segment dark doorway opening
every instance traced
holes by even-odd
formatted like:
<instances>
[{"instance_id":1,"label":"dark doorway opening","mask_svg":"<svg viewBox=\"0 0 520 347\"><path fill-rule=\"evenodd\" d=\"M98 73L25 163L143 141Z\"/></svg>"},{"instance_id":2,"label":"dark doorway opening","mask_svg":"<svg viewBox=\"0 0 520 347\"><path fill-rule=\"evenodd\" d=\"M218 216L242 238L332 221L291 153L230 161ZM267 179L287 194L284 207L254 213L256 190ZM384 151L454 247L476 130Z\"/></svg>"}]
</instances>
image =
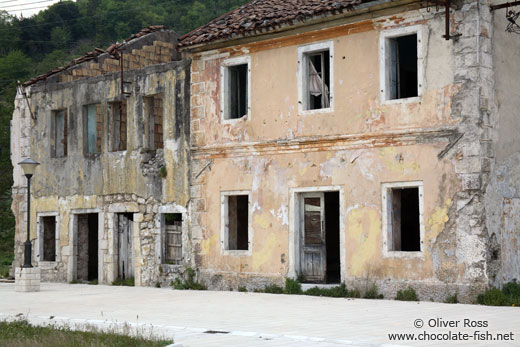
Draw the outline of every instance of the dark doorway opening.
<instances>
[{"instance_id":1,"label":"dark doorway opening","mask_svg":"<svg viewBox=\"0 0 520 347\"><path fill-rule=\"evenodd\" d=\"M406 188L401 190L401 251L420 251L420 232L419 209L419 197L418 188Z\"/></svg>"},{"instance_id":2,"label":"dark doorway opening","mask_svg":"<svg viewBox=\"0 0 520 347\"><path fill-rule=\"evenodd\" d=\"M77 241L77 253L78 251L76 274L77 280L86 281L93 281L98 279L98 213L90 213L88 214L77 214L77 230L78 234Z\"/></svg>"},{"instance_id":3,"label":"dark doorway opening","mask_svg":"<svg viewBox=\"0 0 520 347\"><path fill-rule=\"evenodd\" d=\"M328 192L324 193L325 205L326 235L325 242L326 240L326 283L338 283L341 281L340 270L341 270L340 263L340 222L339 199L339 192Z\"/></svg>"}]
</instances>

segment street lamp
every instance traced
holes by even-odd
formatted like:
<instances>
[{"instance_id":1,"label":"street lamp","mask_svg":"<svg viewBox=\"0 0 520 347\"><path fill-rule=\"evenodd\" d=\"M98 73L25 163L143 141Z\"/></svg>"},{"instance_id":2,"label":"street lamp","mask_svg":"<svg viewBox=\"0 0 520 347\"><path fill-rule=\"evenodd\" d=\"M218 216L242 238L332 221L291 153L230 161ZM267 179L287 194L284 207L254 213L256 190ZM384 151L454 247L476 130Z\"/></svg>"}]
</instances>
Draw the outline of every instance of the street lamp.
<instances>
[{"instance_id":1,"label":"street lamp","mask_svg":"<svg viewBox=\"0 0 520 347\"><path fill-rule=\"evenodd\" d=\"M27 239L25 243L25 256L23 268L32 268L31 260L32 248L30 237L30 180L34 173L36 167L40 164L30 158L28 158L17 164L21 166L27 179Z\"/></svg>"}]
</instances>

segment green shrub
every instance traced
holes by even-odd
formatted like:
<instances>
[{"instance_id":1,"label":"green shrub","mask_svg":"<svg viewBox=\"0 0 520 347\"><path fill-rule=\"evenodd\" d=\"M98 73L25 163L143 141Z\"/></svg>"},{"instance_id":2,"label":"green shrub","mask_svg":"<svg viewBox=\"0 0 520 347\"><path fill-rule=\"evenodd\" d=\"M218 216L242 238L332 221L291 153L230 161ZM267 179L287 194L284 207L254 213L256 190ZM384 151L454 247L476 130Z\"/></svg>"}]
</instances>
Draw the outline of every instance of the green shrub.
<instances>
[{"instance_id":1,"label":"green shrub","mask_svg":"<svg viewBox=\"0 0 520 347\"><path fill-rule=\"evenodd\" d=\"M98 285L98 279L96 279L91 281L87 284L92 285Z\"/></svg>"},{"instance_id":2,"label":"green shrub","mask_svg":"<svg viewBox=\"0 0 520 347\"><path fill-rule=\"evenodd\" d=\"M275 285L269 285L265 287L263 292L265 293L276 294L282 294L284 293L284 289L282 287Z\"/></svg>"},{"instance_id":3,"label":"green shrub","mask_svg":"<svg viewBox=\"0 0 520 347\"><path fill-rule=\"evenodd\" d=\"M378 293L378 289L376 285L377 284L373 284L371 288L366 291L363 297L363 298L368 299L383 299L384 297L383 295Z\"/></svg>"},{"instance_id":4,"label":"green shrub","mask_svg":"<svg viewBox=\"0 0 520 347\"><path fill-rule=\"evenodd\" d=\"M161 288L161 283L160 282L156 282L155 285L156 288Z\"/></svg>"},{"instance_id":5,"label":"green shrub","mask_svg":"<svg viewBox=\"0 0 520 347\"><path fill-rule=\"evenodd\" d=\"M355 289L348 291L348 296L346 297L355 298L360 298L361 296L361 294L359 290L358 289Z\"/></svg>"},{"instance_id":6,"label":"green shrub","mask_svg":"<svg viewBox=\"0 0 520 347\"><path fill-rule=\"evenodd\" d=\"M343 283L338 286L333 287L329 288L321 288L316 286L308 289L302 294L307 295L314 296L333 297L342 297L359 298L361 293L357 289L349 291L344 283Z\"/></svg>"},{"instance_id":7,"label":"green shrub","mask_svg":"<svg viewBox=\"0 0 520 347\"><path fill-rule=\"evenodd\" d=\"M72 280L68 283L71 284L78 284L81 283L77 280Z\"/></svg>"},{"instance_id":8,"label":"green shrub","mask_svg":"<svg viewBox=\"0 0 520 347\"><path fill-rule=\"evenodd\" d=\"M238 292L248 292L247 288L245 287L238 287Z\"/></svg>"},{"instance_id":9,"label":"green shrub","mask_svg":"<svg viewBox=\"0 0 520 347\"><path fill-rule=\"evenodd\" d=\"M181 290L207 290L206 286L200 283L195 280L195 270L189 267L185 269L182 278L177 278L173 281L170 282L170 284L174 289Z\"/></svg>"},{"instance_id":10,"label":"green shrub","mask_svg":"<svg viewBox=\"0 0 520 347\"><path fill-rule=\"evenodd\" d=\"M444 301L444 303L451 304L455 304L459 303L458 299L458 295L456 292L455 294L447 297Z\"/></svg>"},{"instance_id":11,"label":"green shrub","mask_svg":"<svg viewBox=\"0 0 520 347\"><path fill-rule=\"evenodd\" d=\"M9 276L9 266L4 265L0 265L0 278L8 278Z\"/></svg>"},{"instance_id":12,"label":"green shrub","mask_svg":"<svg viewBox=\"0 0 520 347\"><path fill-rule=\"evenodd\" d=\"M290 278L286 278L285 285L284 293L287 294L301 294L302 292L301 283L296 280Z\"/></svg>"},{"instance_id":13,"label":"green shrub","mask_svg":"<svg viewBox=\"0 0 520 347\"><path fill-rule=\"evenodd\" d=\"M417 295L415 291L412 287L408 287L407 289L403 290L399 290L397 293L395 300L406 301L418 301Z\"/></svg>"},{"instance_id":14,"label":"green shrub","mask_svg":"<svg viewBox=\"0 0 520 347\"><path fill-rule=\"evenodd\" d=\"M478 303L482 305L495 306L505 306L509 305L509 301L507 296L505 295L503 291L494 287L493 288L487 291L483 294L478 295L477 300Z\"/></svg>"},{"instance_id":15,"label":"green shrub","mask_svg":"<svg viewBox=\"0 0 520 347\"><path fill-rule=\"evenodd\" d=\"M135 281L134 277L130 277L123 280L119 278L113 281L112 284L112 285L121 286L135 286Z\"/></svg>"},{"instance_id":16,"label":"green shrub","mask_svg":"<svg viewBox=\"0 0 520 347\"><path fill-rule=\"evenodd\" d=\"M511 282L507 283L503 286L502 292L507 296L510 305L519 306L520 306L520 283L517 283L515 279Z\"/></svg>"}]
</instances>

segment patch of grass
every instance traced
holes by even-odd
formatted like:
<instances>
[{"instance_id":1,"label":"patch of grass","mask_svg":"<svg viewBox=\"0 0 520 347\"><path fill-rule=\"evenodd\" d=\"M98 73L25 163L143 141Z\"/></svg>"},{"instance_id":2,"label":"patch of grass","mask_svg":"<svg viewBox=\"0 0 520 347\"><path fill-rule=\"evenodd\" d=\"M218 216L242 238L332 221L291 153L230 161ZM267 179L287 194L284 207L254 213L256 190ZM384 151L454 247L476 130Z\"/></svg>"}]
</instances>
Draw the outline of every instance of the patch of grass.
<instances>
[{"instance_id":1,"label":"patch of grass","mask_svg":"<svg viewBox=\"0 0 520 347\"><path fill-rule=\"evenodd\" d=\"M68 283L71 284L78 284L81 283L77 280L72 280Z\"/></svg>"},{"instance_id":2,"label":"patch of grass","mask_svg":"<svg viewBox=\"0 0 520 347\"><path fill-rule=\"evenodd\" d=\"M447 297L444 301L444 303L452 304L456 304L459 303L458 298L458 296L456 292L455 294Z\"/></svg>"},{"instance_id":3,"label":"patch of grass","mask_svg":"<svg viewBox=\"0 0 520 347\"><path fill-rule=\"evenodd\" d=\"M507 297L508 297L509 303L513 306L520 306L520 284L519 282L518 284L516 280L512 280L514 281L507 283L503 286L502 290Z\"/></svg>"},{"instance_id":4,"label":"patch of grass","mask_svg":"<svg viewBox=\"0 0 520 347\"><path fill-rule=\"evenodd\" d=\"M482 305L495 306L520 306L520 284L515 281L504 284L502 290L494 287L482 294L478 295L477 302Z\"/></svg>"},{"instance_id":5,"label":"patch of grass","mask_svg":"<svg viewBox=\"0 0 520 347\"><path fill-rule=\"evenodd\" d=\"M284 292L286 294L302 294L302 292L301 283L297 280L289 278L286 278Z\"/></svg>"},{"instance_id":6,"label":"patch of grass","mask_svg":"<svg viewBox=\"0 0 520 347\"><path fill-rule=\"evenodd\" d=\"M379 294L378 289L376 284L373 284L372 287L365 292L363 298L368 299L382 299L384 298L383 294Z\"/></svg>"},{"instance_id":7,"label":"patch of grass","mask_svg":"<svg viewBox=\"0 0 520 347\"><path fill-rule=\"evenodd\" d=\"M143 347L147 346L154 347L159 347L166 346L173 343L174 341L155 338L152 336L146 338L142 336L127 336L111 332L106 333L94 330L90 331L74 331L69 328L52 326L45 327L33 326L25 320L11 321L13 322L0 321L0 345L8 347L23 346L42 346L65 347L69 346L82 347L98 346L109 347L121 347L130 346Z\"/></svg>"},{"instance_id":8,"label":"patch of grass","mask_svg":"<svg viewBox=\"0 0 520 347\"><path fill-rule=\"evenodd\" d=\"M160 282L156 282L155 285L156 288L161 288L161 283Z\"/></svg>"},{"instance_id":9,"label":"patch of grass","mask_svg":"<svg viewBox=\"0 0 520 347\"><path fill-rule=\"evenodd\" d=\"M327 288L313 287L306 290L303 294L306 295L314 296L335 297L349 297L353 298L354 297L359 298L360 294L358 290L349 291L344 283L343 283L338 286Z\"/></svg>"},{"instance_id":10,"label":"patch of grass","mask_svg":"<svg viewBox=\"0 0 520 347\"><path fill-rule=\"evenodd\" d=\"M134 277L130 277L123 280L119 278L113 281L112 284L112 285L119 286L135 286L135 281Z\"/></svg>"},{"instance_id":11,"label":"patch of grass","mask_svg":"<svg viewBox=\"0 0 520 347\"><path fill-rule=\"evenodd\" d=\"M284 292L284 288L281 287L273 284L274 285L269 285L265 287L263 291L264 293L277 294L283 294Z\"/></svg>"},{"instance_id":12,"label":"patch of grass","mask_svg":"<svg viewBox=\"0 0 520 347\"><path fill-rule=\"evenodd\" d=\"M92 285L98 285L98 279L96 279L91 281L87 284Z\"/></svg>"},{"instance_id":13,"label":"patch of grass","mask_svg":"<svg viewBox=\"0 0 520 347\"><path fill-rule=\"evenodd\" d=\"M182 278L177 278L173 281L170 282L170 284L174 289L181 290L207 290L206 286L200 283L195 280L195 270L189 267L185 269Z\"/></svg>"},{"instance_id":14,"label":"patch of grass","mask_svg":"<svg viewBox=\"0 0 520 347\"><path fill-rule=\"evenodd\" d=\"M397 293L395 300L404 301L418 301L418 299L417 295L415 291L412 287L408 287L407 289L403 290L399 290Z\"/></svg>"},{"instance_id":15,"label":"patch of grass","mask_svg":"<svg viewBox=\"0 0 520 347\"><path fill-rule=\"evenodd\" d=\"M247 288L245 287L238 287L238 292L248 292Z\"/></svg>"}]
</instances>

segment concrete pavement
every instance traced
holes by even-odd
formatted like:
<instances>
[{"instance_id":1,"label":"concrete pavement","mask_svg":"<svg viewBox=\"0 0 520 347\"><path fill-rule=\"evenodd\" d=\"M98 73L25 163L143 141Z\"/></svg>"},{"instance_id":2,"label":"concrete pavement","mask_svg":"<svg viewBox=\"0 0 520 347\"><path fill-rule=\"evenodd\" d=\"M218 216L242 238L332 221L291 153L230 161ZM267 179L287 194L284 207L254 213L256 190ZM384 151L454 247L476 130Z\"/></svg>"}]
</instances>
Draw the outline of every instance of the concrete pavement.
<instances>
[{"instance_id":1,"label":"concrete pavement","mask_svg":"<svg viewBox=\"0 0 520 347\"><path fill-rule=\"evenodd\" d=\"M373 300L313 297L296 295L203 291L181 291L164 288L99 286L93 285L42 283L40 292L30 293L19 293L14 291L14 284L0 283L0 319L11 318L21 314L36 324L54 323L80 327L87 325L105 328L110 326L174 339L176 345L189 346L307 346L325 347L346 345L355 346L379 345L392 346L520 346L520 307L489 307L474 305L454 305L426 302L400 302L389 300ZM388 334L401 334L408 333L416 335L392 341Z\"/></svg>"}]
</instances>

